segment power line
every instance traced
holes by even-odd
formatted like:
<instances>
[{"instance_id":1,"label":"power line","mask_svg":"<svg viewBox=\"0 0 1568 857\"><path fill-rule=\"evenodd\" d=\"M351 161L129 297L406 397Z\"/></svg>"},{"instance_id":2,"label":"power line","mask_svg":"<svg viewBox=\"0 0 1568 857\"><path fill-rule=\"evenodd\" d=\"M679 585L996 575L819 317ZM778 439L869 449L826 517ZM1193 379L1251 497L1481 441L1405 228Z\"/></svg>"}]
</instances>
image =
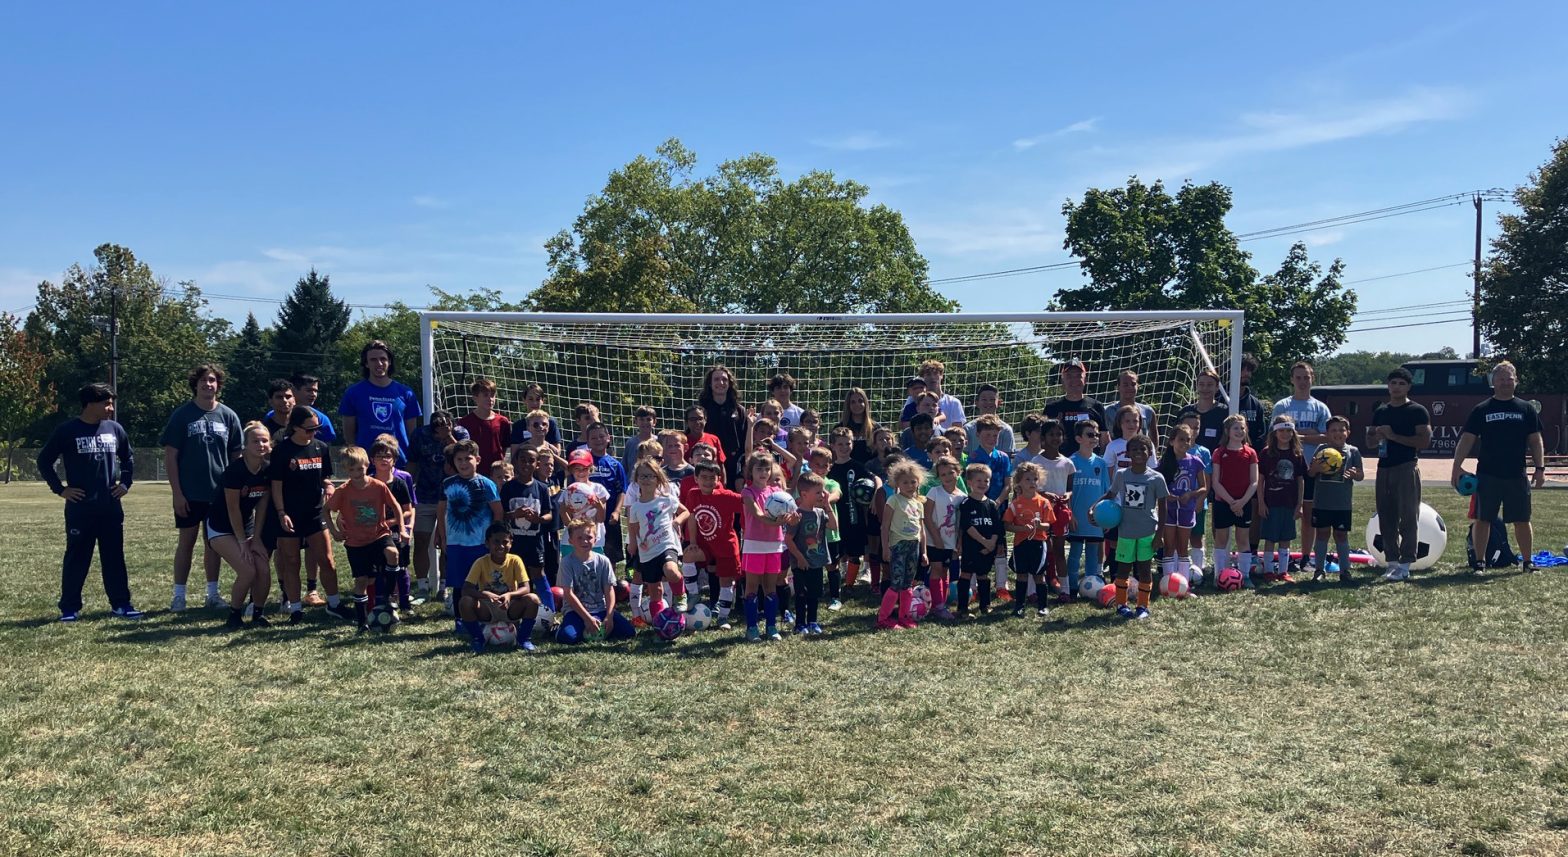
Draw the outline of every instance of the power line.
<instances>
[{"instance_id":1,"label":"power line","mask_svg":"<svg viewBox=\"0 0 1568 857\"><path fill-rule=\"evenodd\" d=\"M1467 267L1473 265L1473 260L1467 260L1460 262L1413 270L1343 282L1342 285L1351 285L1407 276L1458 267Z\"/></svg>"},{"instance_id":2,"label":"power line","mask_svg":"<svg viewBox=\"0 0 1568 857\"><path fill-rule=\"evenodd\" d=\"M1361 328L1351 328L1346 331L1350 334L1356 334L1377 331L1461 323L1470 323L1471 319L1468 312L1464 312L1459 317L1445 320L1434 321L1416 322L1405 324L1391 325Z\"/></svg>"},{"instance_id":3,"label":"power line","mask_svg":"<svg viewBox=\"0 0 1568 857\"><path fill-rule=\"evenodd\" d=\"M1428 309L1442 307L1470 306L1471 301L1467 299L1444 302L1381 308L1373 310L1360 311L1353 313L1353 317L1399 313L1415 309Z\"/></svg>"}]
</instances>

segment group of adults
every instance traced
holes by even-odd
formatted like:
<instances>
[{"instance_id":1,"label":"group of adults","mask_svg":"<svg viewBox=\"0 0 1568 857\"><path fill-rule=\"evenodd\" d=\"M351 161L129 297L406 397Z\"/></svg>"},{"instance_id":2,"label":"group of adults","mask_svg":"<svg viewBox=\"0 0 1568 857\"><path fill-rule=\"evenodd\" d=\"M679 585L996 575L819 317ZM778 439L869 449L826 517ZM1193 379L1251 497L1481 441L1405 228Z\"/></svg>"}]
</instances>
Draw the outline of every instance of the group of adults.
<instances>
[{"instance_id":1,"label":"group of adults","mask_svg":"<svg viewBox=\"0 0 1568 857\"><path fill-rule=\"evenodd\" d=\"M82 591L95 549L99 555L105 592L115 616L141 618L132 602L124 553L122 497L133 488L132 453L127 433L114 420L115 392L108 384L92 383L79 390L80 415L58 426L37 457L38 469L51 489L65 500L66 542L59 607L63 621L74 621L82 607ZM221 367L206 362L188 373L191 399L172 413L161 437L178 539L173 560L173 612L187 608L186 589L198 540L202 541L207 607L228 606L218 589L221 558L204 536L215 503L223 502L223 472L244 450L240 416L220 401L225 375ZM396 356L386 343L372 340L360 352L362 379L346 389L337 411L345 439L367 450L384 433L397 439L399 465L414 461L419 497L438 497L446 444L470 437L486 449L500 448L533 430L543 430L552 443L561 443L557 422L514 425L493 410L494 396L457 421L438 411L427 425L417 394L395 378ZM1544 485L1544 448L1538 414L1515 395L1518 371L1505 360L1492 368L1493 396L1472 410L1452 461L1452 481L1459 486L1466 458L1477 456L1474 543L1484 545L1494 518L1512 525L1521 550L1529 558L1532 542L1530 490ZM1377 408L1365 436L1379 459L1375 490L1387 559L1395 567L1415 562L1421 489L1417 455L1432 441L1428 409L1410 399L1411 373L1398 367L1387 375L1389 399ZM1184 408L1200 417L1199 443L1212 448L1221 443L1220 427L1232 412L1245 416L1253 445L1260 449L1272 421L1286 415L1294 421L1308 458L1324 440L1330 409L1312 395L1313 367L1303 360L1291 368L1291 394L1268 407L1250 388L1257 361L1248 354L1241 363L1241 396L1233 410L1212 373L1198 378L1196 401ZM1044 415L1064 422L1070 437L1077 422L1093 419L1107 438L1122 408L1138 409L1147 433L1158 443L1160 431L1156 410L1138 399L1138 375L1128 369L1118 374L1118 400L1107 405L1086 394L1089 367L1075 357L1058 364L1062 396L1043 404ZM697 404L688 413L688 429L711 435L733 477L746 450L754 413L740 402L730 371L717 366L705 376ZM327 443L339 436L328 415L315 407L320 379L297 375L269 386L270 411L260 419L271 430L300 429ZM319 528L309 522L299 531L276 533L281 569L298 568L305 547L331 550ZM964 425L963 403L942 389L942 365L929 360L918 379L935 397L948 425ZM435 503L416 505L414 559L419 581L428 575ZM317 583L336 595L330 558L309 550L307 604L323 605ZM783 429L800 424L802 409L792 402L793 379L786 390L769 389L770 398L786 405L779 420ZM543 408L544 390L529 384L524 404L530 413ZM1303 515L1310 516L1314 484L1306 480ZM1529 479L1524 470L1527 453L1534 469ZM63 460L64 480L55 469Z\"/></svg>"}]
</instances>

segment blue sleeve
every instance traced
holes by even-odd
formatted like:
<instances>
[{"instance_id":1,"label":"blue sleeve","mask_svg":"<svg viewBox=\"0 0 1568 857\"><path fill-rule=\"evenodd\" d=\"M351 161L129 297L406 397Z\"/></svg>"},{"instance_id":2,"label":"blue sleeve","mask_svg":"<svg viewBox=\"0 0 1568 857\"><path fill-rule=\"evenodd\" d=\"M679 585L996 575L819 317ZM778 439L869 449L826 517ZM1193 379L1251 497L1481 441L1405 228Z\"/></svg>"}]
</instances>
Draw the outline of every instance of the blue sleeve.
<instances>
[{"instance_id":1,"label":"blue sleeve","mask_svg":"<svg viewBox=\"0 0 1568 857\"><path fill-rule=\"evenodd\" d=\"M909 422L916 412L916 404L912 401L906 401L900 413L900 417L899 421L902 423Z\"/></svg>"},{"instance_id":2,"label":"blue sleeve","mask_svg":"<svg viewBox=\"0 0 1568 857\"><path fill-rule=\"evenodd\" d=\"M479 478L486 491L486 501L497 501L501 498L497 486L489 477L481 476Z\"/></svg>"},{"instance_id":3,"label":"blue sleeve","mask_svg":"<svg viewBox=\"0 0 1568 857\"><path fill-rule=\"evenodd\" d=\"M523 443L527 439L526 417L512 423L508 439L508 445L518 445Z\"/></svg>"},{"instance_id":4,"label":"blue sleeve","mask_svg":"<svg viewBox=\"0 0 1568 857\"><path fill-rule=\"evenodd\" d=\"M172 413L161 434L159 442L159 446L179 448L184 439L181 431L182 427L177 427L177 418L184 406L182 405Z\"/></svg>"},{"instance_id":5,"label":"blue sleeve","mask_svg":"<svg viewBox=\"0 0 1568 857\"><path fill-rule=\"evenodd\" d=\"M115 433L119 450L120 472L119 476L120 484L129 490L133 483L134 475L134 453L127 433L121 424L115 423Z\"/></svg>"},{"instance_id":6,"label":"blue sleeve","mask_svg":"<svg viewBox=\"0 0 1568 857\"><path fill-rule=\"evenodd\" d=\"M311 409L319 419L322 425L322 429L317 433L317 439L329 445L334 444L338 438L335 427L327 414L313 407Z\"/></svg>"},{"instance_id":7,"label":"blue sleeve","mask_svg":"<svg viewBox=\"0 0 1568 857\"><path fill-rule=\"evenodd\" d=\"M559 429L558 424L554 417L550 417L549 422L549 428L547 436L547 441L552 444L558 446L562 443L561 435Z\"/></svg>"},{"instance_id":8,"label":"blue sleeve","mask_svg":"<svg viewBox=\"0 0 1568 857\"><path fill-rule=\"evenodd\" d=\"M229 425L228 452L231 460L243 453L244 444L243 425L234 411L224 406L227 412L223 414L225 422Z\"/></svg>"},{"instance_id":9,"label":"blue sleeve","mask_svg":"<svg viewBox=\"0 0 1568 857\"><path fill-rule=\"evenodd\" d=\"M40 450L36 460L36 464L40 474L54 494L59 495L65 489L56 470L55 466L61 454L62 440L62 427L57 427Z\"/></svg>"},{"instance_id":10,"label":"blue sleeve","mask_svg":"<svg viewBox=\"0 0 1568 857\"><path fill-rule=\"evenodd\" d=\"M403 417L405 421L409 419L418 419L423 416L422 405L419 397L412 388L405 386L405 405Z\"/></svg>"},{"instance_id":11,"label":"blue sleeve","mask_svg":"<svg viewBox=\"0 0 1568 857\"><path fill-rule=\"evenodd\" d=\"M338 414L344 416L358 416L359 407L356 401L360 392L360 382L351 386L346 390L340 403Z\"/></svg>"}]
</instances>

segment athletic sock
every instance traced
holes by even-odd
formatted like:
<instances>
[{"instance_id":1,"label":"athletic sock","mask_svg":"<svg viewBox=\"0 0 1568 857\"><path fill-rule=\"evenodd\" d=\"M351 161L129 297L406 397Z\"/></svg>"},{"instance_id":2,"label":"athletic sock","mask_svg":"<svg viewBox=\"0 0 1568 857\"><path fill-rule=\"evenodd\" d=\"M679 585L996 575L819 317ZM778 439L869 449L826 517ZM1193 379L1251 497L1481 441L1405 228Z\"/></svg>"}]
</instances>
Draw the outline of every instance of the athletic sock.
<instances>
[{"instance_id":1,"label":"athletic sock","mask_svg":"<svg viewBox=\"0 0 1568 857\"><path fill-rule=\"evenodd\" d=\"M1253 562L1253 555L1249 552L1242 552L1237 559L1238 567L1244 578L1250 578Z\"/></svg>"},{"instance_id":2,"label":"athletic sock","mask_svg":"<svg viewBox=\"0 0 1568 857\"><path fill-rule=\"evenodd\" d=\"M699 572L697 566L693 563L683 563L682 568L683 584L685 592L689 593L694 596L700 592L699 585ZM692 597L691 601L697 600Z\"/></svg>"},{"instance_id":3,"label":"athletic sock","mask_svg":"<svg viewBox=\"0 0 1568 857\"><path fill-rule=\"evenodd\" d=\"M1335 532L1335 542L1339 565L1341 573L1348 572L1350 563L1349 558L1350 551L1348 537L1348 533Z\"/></svg>"},{"instance_id":4,"label":"athletic sock","mask_svg":"<svg viewBox=\"0 0 1568 857\"><path fill-rule=\"evenodd\" d=\"M408 610L411 606L410 596L411 594L411 580L409 570L405 567L399 568L396 575L397 579L397 590L399 605L400 609Z\"/></svg>"},{"instance_id":5,"label":"athletic sock","mask_svg":"<svg viewBox=\"0 0 1568 857\"><path fill-rule=\"evenodd\" d=\"M748 628L753 628L757 627L760 617L760 611L759 596L755 595L747 595L744 599L744 609L746 621Z\"/></svg>"},{"instance_id":6,"label":"athletic sock","mask_svg":"<svg viewBox=\"0 0 1568 857\"><path fill-rule=\"evenodd\" d=\"M1037 586L1036 591L1036 595L1038 607L1044 609L1048 608L1048 604L1050 596L1050 588L1043 584Z\"/></svg>"},{"instance_id":7,"label":"athletic sock","mask_svg":"<svg viewBox=\"0 0 1568 857\"><path fill-rule=\"evenodd\" d=\"M307 583L307 592L316 592L318 589L318 579L312 578L308 578Z\"/></svg>"},{"instance_id":8,"label":"athletic sock","mask_svg":"<svg viewBox=\"0 0 1568 857\"><path fill-rule=\"evenodd\" d=\"M187 591L187 586L184 584L173 584L173 596L177 598L182 598L186 597Z\"/></svg>"},{"instance_id":9,"label":"athletic sock","mask_svg":"<svg viewBox=\"0 0 1568 857\"><path fill-rule=\"evenodd\" d=\"M208 598L213 599L217 598L219 594L219 586L217 581L208 581L206 585Z\"/></svg>"},{"instance_id":10,"label":"athletic sock","mask_svg":"<svg viewBox=\"0 0 1568 857\"><path fill-rule=\"evenodd\" d=\"M327 601L330 608L336 609L341 603L340 595L334 594L327 597Z\"/></svg>"},{"instance_id":11,"label":"athletic sock","mask_svg":"<svg viewBox=\"0 0 1568 857\"><path fill-rule=\"evenodd\" d=\"M1148 608L1153 587L1152 581L1138 581L1137 607L1144 609Z\"/></svg>"},{"instance_id":12,"label":"athletic sock","mask_svg":"<svg viewBox=\"0 0 1568 857\"><path fill-rule=\"evenodd\" d=\"M837 566L830 568L827 572L827 596L830 601L839 599L842 583L842 573Z\"/></svg>"},{"instance_id":13,"label":"athletic sock","mask_svg":"<svg viewBox=\"0 0 1568 857\"><path fill-rule=\"evenodd\" d=\"M1194 547L1189 550L1189 559L1194 566L1201 566L1205 565L1205 558L1203 549Z\"/></svg>"},{"instance_id":14,"label":"athletic sock","mask_svg":"<svg viewBox=\"0 0 1568 857\"><path fill-rule=\"evenodd\" d=\"M1029 581L1027 576L1020 574L1015 574L1013 584L1013 609L1017 611L1021 611L1027 602L1027 585Z\"/></svg>"},{"instance_id":15,"label":"athletic sock","mask_svg":"<svg viewBox=\"0 0 1568 857\"><path fill-rule=\"evenodd\" d=\"M354 616L356 623L362 626L366 624L368 596L362 595L356 595L354 598Z\"/></svg>"},{"instance_id":16,"label":"athletic sock","mask_svg":"<svg viewBox=\"0 0 1568 857\"><path fill-rule=\"evenodd\" d=\"M553 591L546 578L542 575L533 581L530 581L535 593L539 598L542 606L553 611L557 609Z\"/></svg>"},{"instance_id":17,"label":"athletic sock","mask_svg":"<svg viewBox=\"0 0 1568 857\"><path fill-rule=\"evenodd\" d=\"M1196 585L1196 581L1193 580L1191 561L1184 557L1175 559L1175 572L1188 580L1190 585Z\"/></svg>"},{"instance_id":18,"label":"athletic sock","mask_svg":"<svg viewBox=\"0 0 1568 857\"><path fill-rule=\"evenodd\" d=\"M883 562L879 557L874 557L869 558L871 584L873 588L880 588L882 583Z\"/></svg>"},{"instance_id":19,"label":"athletic sock","mask_svg":"<svg viewBox=\"0 0 1568 857\"><path fill-rule=\"evenodd\" d=\"M531 637L536 622L536 618L528 618L517 621L516 636L517 645L521 646L523 642L528 641Z\"/></svg>"},{"instance_id":20,"label":"athletic sock","mask_svg":"<svg viewBox=\"0 0 1568 857\"><path fill-rule=\"evenodd\" d=\"M956 602L957 608L960 614L967 614L969 611L969 600L972 581L960 578L956 586Z\"/></svg>"},{"instance_id":21,"label":"athletic sock","mask_svg":"<svg viewBox=\"0 0 1568 857\"><path fill-rule=\"evenodd\" d=\"M985 576L980 576L975 579L979 586L978 595L978 600L980 608L983 612L989 610L992 598L991 582L989 578ZM967 610L967 602L965 606Z\"/></svg>"},{"instance_id":22,"label":"athletic sock","mask_svg":"<svg viewBox=\"0 0 1568 857\"><path fill-rule=\"evenodd\" d=\"M717 588L718 594L716 602L716 609L721 622L726 621L732 612L735 600L735 588L733 584L725 584Z\"/></svg>"},{"instance_id":23,"label":"athletic sock","mask_svg":"<svg viewBox=\"0 0 1568 857\"><path fill-rule=\"evenodd\" d=\"M763 615L767 626L771 628L776 627L779 610L779 602L777 594L771 594L764 597L763 602Z\"/></svg>"},{"instance_id":24,"label":"athletic sock","mask_svg":"<svg viewBox=\"0 0 1568 857\"><path fill-rule=\"evenodd\" d=\"M1173 555L1168 555L1162 559L1160 565L1162 573L1167 575L1178 572L1178 559Z\"/></svg>"},{"instance_id":25,"label":"athletic sock","mask_svg":"<svg viewBox=\"0 0 1568 857\"><path fill-rule=\"evenodd\" d=\"M1127 579L1123 577L1117 577L1115 581L1116 597L1116 603L1119 607L1127 605L1129 584Z\"/></svg>"},{"instance_id":26,"label":"athletic sock","mask_svg":"<svg viewBox=\"0 0 1568 857\"><path fill-rule=\"evenodd\" d=\"M1328 542L1326 538L1320 538L1315 541L1315 548L1314 555L1317 560L1316 568L1318 572L1326 571L1326 561Z\"/></svg>"},{"instance_id":27,"label":"athletic sock","mask_svg":"<svg viewBox=\"0 0 1568 857\"><path fill-rule=\"evenodd\" d=\"M1290 557L1290 549L1288 544L1283 544L1277 549L1276 556L1276 573L1283 573L1287 571L1289 567Z\"/></svg>"}]
</instances>

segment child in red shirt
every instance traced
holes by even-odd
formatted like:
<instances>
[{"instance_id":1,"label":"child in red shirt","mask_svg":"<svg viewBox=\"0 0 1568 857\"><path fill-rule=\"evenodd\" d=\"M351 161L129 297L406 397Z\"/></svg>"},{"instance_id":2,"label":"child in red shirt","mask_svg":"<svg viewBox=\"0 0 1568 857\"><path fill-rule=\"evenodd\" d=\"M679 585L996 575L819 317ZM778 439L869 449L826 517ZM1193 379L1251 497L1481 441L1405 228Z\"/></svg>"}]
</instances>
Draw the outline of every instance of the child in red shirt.
<instances>
[{"instance_id":1,"label":"child in red shirt","mask_svg":"<svg viewBox=\"0 0 1568 857\"><path fill-rule=\"evenodd\" d=\"M728 619L735 602L735 584L740 575L739 543L735 527L737 517L743 509L741 495L722 486L724 469L716 462L705 460L694 463L696 488L683 493L682 503L690 512L687 522L688 560L706 568L712 579L708 595L710 607L717 612L720 630L732 630Z\"/></svg>"}]
</instances>

